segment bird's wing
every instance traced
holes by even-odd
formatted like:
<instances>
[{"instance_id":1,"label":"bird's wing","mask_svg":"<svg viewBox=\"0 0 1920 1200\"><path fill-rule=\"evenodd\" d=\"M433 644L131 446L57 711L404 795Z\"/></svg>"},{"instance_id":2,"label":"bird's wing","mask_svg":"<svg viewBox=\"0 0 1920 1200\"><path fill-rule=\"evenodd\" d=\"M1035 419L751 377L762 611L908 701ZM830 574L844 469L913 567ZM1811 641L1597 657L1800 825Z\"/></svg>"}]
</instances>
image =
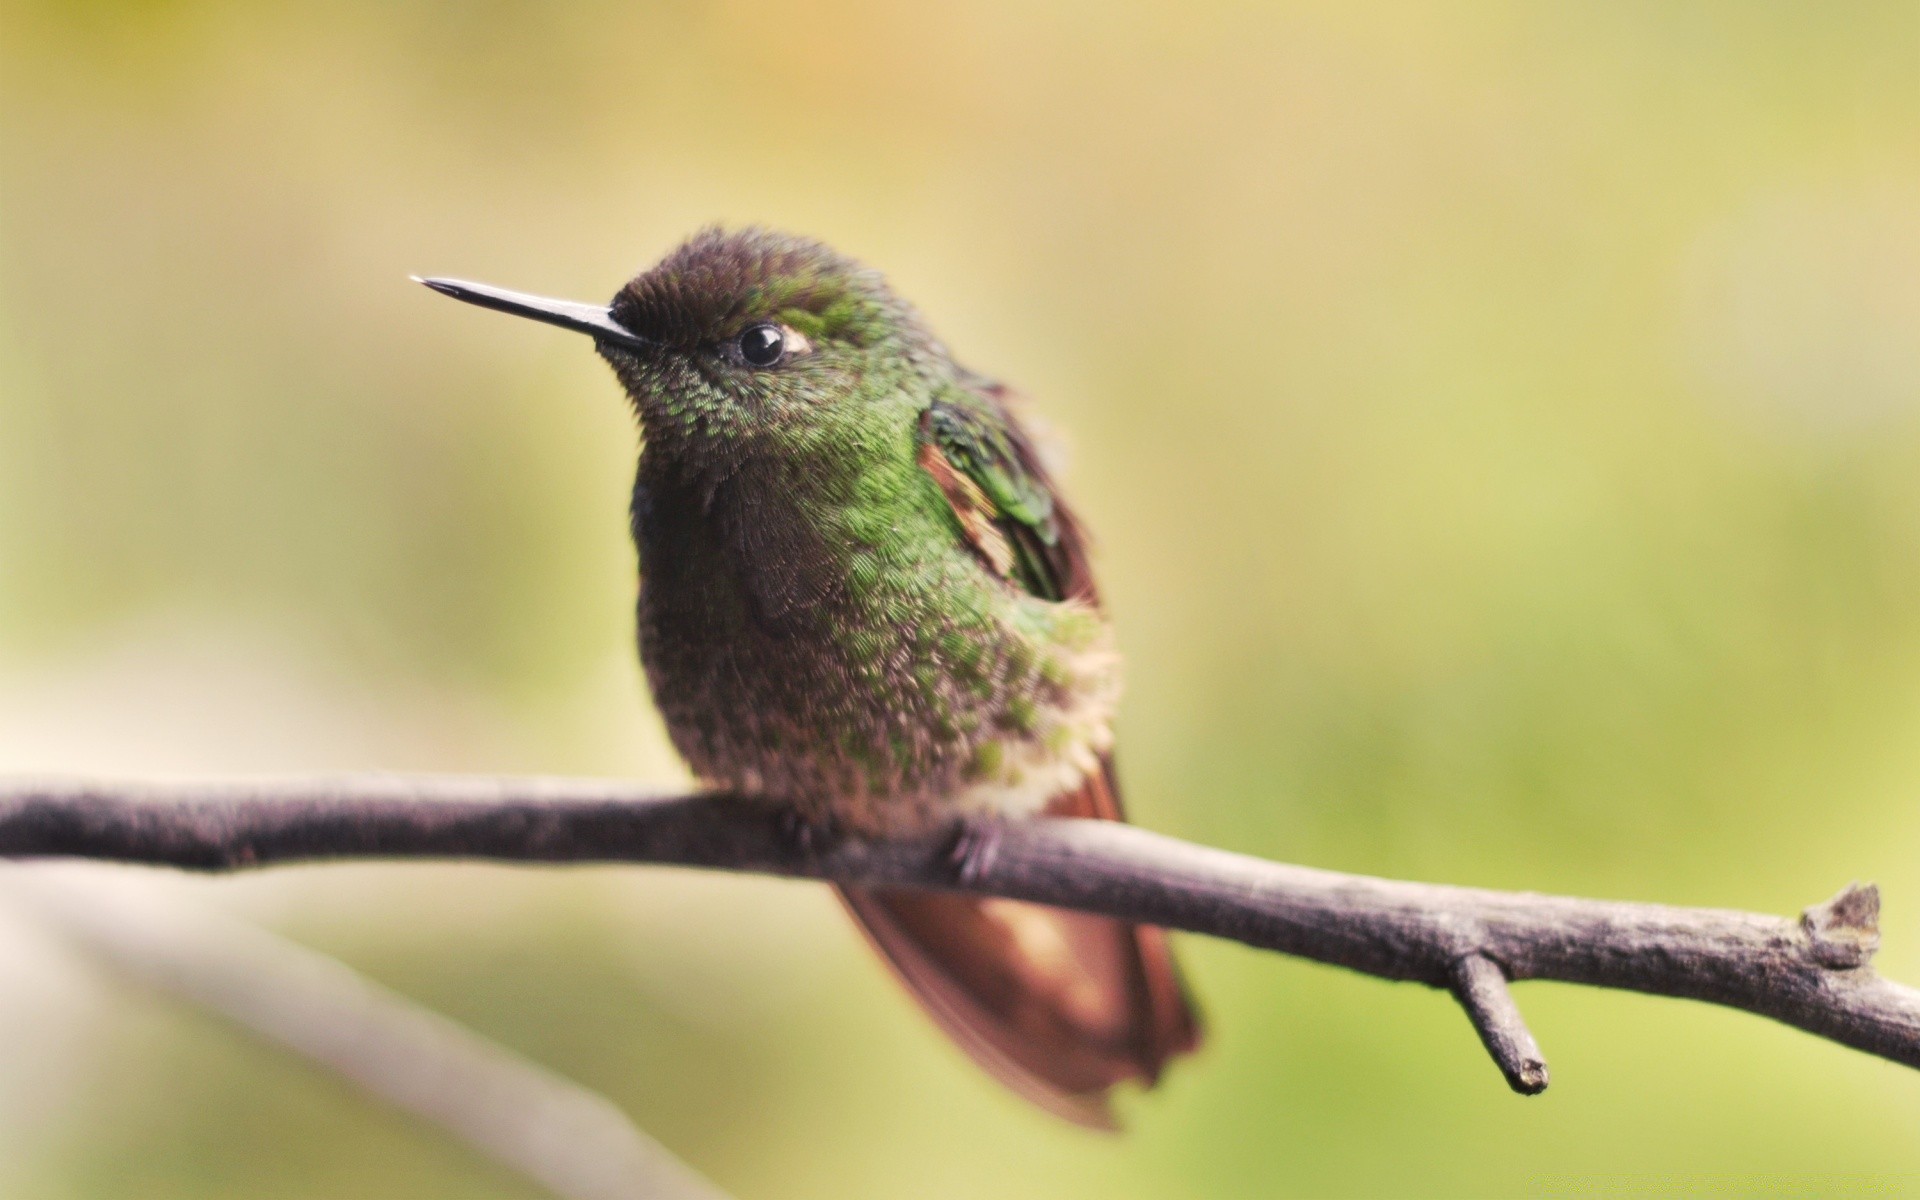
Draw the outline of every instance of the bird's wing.
<instances>
[{"instance_id":1,"label":"bird's wing","mask_svg":"<svg viewBox=\"0 0 1920 1200\"><path fill-rule=\"evenodd\" d=\"M921 420L921 463L945 495L968 543L997 574L1015 581L1032 594L1050 600L1074 599L1098 604L1085 537L1073 513L1060 498L1033 443L1014 415L1015 397L1001 385L979 382L951 390L928 407Z\"/></svg>"},{"instance_id":2,"label":"bird's wing","mask_svg":"<svg viewBox=\"0 0 1920 1200\"><path fill-rule=\"evenodd\" d=\"M842 897L879 951L939 1025L975 1060L1016 1091L1060 1116L1093 1127L1113 1127L1108 1092L1123 1080L1155 1083L1168 1059L1196 1048L1200 1031L1162 930L1096 916L1000 899L847 888ZM932 406L922 420L921 462L948 500L963 538L989 568L1041 598L1097 603L1082 531L1056 493L1029 439L1012 415L1004 389L983 385ZM1094 773L1047 805L1048 815L1124 820L1110 757Z\"/></svg>"}]
</instances>

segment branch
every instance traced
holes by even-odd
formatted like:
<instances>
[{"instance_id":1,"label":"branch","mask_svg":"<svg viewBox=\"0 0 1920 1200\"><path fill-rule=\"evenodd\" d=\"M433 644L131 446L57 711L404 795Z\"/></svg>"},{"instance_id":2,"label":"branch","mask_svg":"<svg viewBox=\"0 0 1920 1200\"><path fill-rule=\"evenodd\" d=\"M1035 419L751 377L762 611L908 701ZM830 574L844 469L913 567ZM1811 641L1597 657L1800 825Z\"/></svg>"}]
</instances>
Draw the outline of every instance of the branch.
<instances>
[{"instance_id":1,"label":"branch","mask_svg":"<svg viewBox=\"0 0 1920 1200\"><path fill-rule=\"evenodd\" d=\"M252 783L114 784L0 779L0 857L80 857L218 871L318 860L452 858L527 863L653 863L1001 896L1219 936L1389 979L1423 983L1455 994L1513 1088L1530 1094L1546 1087L1546 1066L1507 989L1507 981L1543 979L1699 1000L1752 1012L1909 1066L1920 1067L1920 992L1882 979L1868 965L1877 944L1878 891L1855 884L1794 922L1774 916L1401 882L1269 862L1102 821L1036 819L888 841L797 837L772 809L729 794L657 795L612 782L444 777L355 777Z\"/></svg>"},{"instance_id":2,"label":"branch","mask_svg":"<svg viewBox=\"0 0 1920 1200\"><path fill-rule=\"evenodd\" d=\"M15 875L6 891L66 935L140 983L201 1005L266 1039L335 1072L376 1097L445 1130L479 1152L568 1200L627 1200L641 1196L675 1200L725 1200L725 1195L639 1129L611 1101L362 976L343 963L235 918L142 888L130 894L101 887L102 879Z\"/></svg>"}]
</instances>

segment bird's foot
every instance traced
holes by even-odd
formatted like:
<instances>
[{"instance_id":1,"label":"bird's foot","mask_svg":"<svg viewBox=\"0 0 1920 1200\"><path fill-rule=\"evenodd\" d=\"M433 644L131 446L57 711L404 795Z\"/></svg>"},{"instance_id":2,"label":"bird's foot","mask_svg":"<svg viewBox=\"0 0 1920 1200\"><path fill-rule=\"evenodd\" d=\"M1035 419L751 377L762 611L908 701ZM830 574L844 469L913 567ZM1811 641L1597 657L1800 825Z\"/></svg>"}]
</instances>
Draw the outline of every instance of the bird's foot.
<instances>
[{"instance_id":1,"label":"bird's foot","mask_svg":"<svg viewBox=\"0 0 1920 1200\"><path fill-rule=\"evenodd\" d=\"M783 808L778 815L779 837L786 848L801 859L812 863L833 849L844 839L845 831L831 814L810 812L797 808Z\"/></svg>"},{"instance_id":2,"label":"bird's foot","mask_svg":"<svg viewBox=\"0 0 1920 1200\"><path fill-rule=\"evenodd\" d=\"M947 861L954 870L957 881L966 886L974 886L981 882L991 870L997 857L1004 825L997 816L969 816L961 818L953 843L947 854Z\"/></svg>"}]
</instances>

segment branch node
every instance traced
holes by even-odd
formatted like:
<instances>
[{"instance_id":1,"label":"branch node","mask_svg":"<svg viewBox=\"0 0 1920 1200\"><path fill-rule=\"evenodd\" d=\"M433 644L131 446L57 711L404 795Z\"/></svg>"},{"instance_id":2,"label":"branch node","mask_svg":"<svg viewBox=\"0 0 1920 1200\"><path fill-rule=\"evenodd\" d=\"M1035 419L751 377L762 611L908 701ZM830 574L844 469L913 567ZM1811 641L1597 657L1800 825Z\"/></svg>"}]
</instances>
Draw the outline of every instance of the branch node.
<instances>
[{"instance_id":1,"label":"branch node","mask_svg":"<svg viewBox=\"0 0 1920 1200\"><path fill-rule=\"evenodd\" d=\"M1512 996L1504 972L1493 960L1477 952L1458 958L1452 966L1451 989L1513 1091L1533 1096L1545 1090L1549 1081L1548 1070L1543 1057Z\"/></svg>"},{"instance_id":2,"label":"branch node","mask_svg":"<svg viewBox=\"0 0 1920 1200\"><path fill-rule=\"evenodd\" d=\"M1812 956L1820 966L1835 969L1852 969L1867 966L1879 946L1878 922L1880 901L1877 885L1852 883L1824 904L1807 908L1802 914L1801 927L1809 938Z\"/></svg>"}]
</instances>

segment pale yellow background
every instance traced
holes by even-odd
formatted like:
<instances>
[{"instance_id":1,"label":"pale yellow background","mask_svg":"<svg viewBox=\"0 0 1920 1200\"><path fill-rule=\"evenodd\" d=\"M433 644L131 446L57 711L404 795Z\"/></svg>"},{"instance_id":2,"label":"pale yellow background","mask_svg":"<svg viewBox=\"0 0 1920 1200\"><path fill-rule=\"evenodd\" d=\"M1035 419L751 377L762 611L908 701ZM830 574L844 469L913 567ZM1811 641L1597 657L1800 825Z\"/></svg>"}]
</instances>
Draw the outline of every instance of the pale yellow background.
<instances>
[{"instance_id":1,"label":"pale yellow background","mask_svg":"<svg viewBox=\"0 0 1920 1200\"><path fill-rule=\"evenodd\" d=\"M1099 562L1131 663L1121 757L1136 816L1158 829L1263 855L1394 876L1793 912L1859 877L1884 885L1887 970L1920 982L1920 10L1909 4L921 4L0 2L0 769L180 772L387 768L611 774L679 781L629 652L633 567L623 516L636 435L612 382L583 339L450 304L405 281L413 271L599 299L702 222L757 220L819 235L889 272L969 363L1028 389L1072 445L1071 490L1101 537ZM1226 1197L1521 1194L1612 1187L1761 1195L1920 1189L1920 1076L1738 1013L1540 984L1517 990L1554 1069L1544 1098L1511 1096L1446 998L1193 938L1182 943L1214 1036L1114 1141L1055 1125L988 1084L903 1003L819 888L657 871L317 867L181 887L283 930L599 1089L740 1197ZM13 915L0 923L0 1193L39 1197L509 1197L533 1192L449 1141L199 1014L117 984Z\"/></svg>"}]
</instances>

